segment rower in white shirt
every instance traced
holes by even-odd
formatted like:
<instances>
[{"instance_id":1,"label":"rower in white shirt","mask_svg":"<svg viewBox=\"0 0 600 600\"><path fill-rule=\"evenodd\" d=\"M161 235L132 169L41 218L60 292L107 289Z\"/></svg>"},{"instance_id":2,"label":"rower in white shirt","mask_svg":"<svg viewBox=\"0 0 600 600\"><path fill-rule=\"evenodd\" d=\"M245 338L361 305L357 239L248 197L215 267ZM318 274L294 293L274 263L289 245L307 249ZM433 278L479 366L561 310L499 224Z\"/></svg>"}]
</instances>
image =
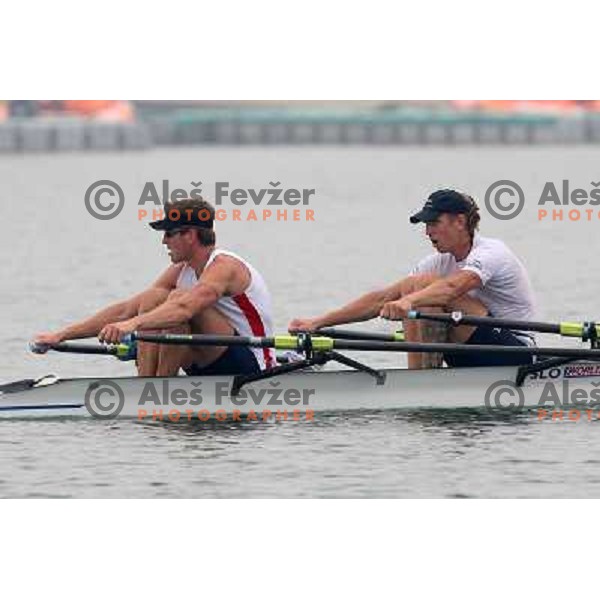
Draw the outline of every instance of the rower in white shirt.
<instances>
[{"instance_id":1,"label":"rower in white shirt","mask_svg":"<svg viewBox=\"0 0 600 600\"><path fill-rule=\"evenodd\" d=\"M535 302L532 287L524 265L502 241L480 236L477 232L480 219L478 206L470 196L452 189L442 189L431 194L420 211L409 218L411 223L426 223L425 232L437 252L421 260L406 277L391 285L364 295L341 308L317 317L306 319L294 319L288 327L291 332L316 330L323 327L368 320L380 316L387 319L398 320L404 319L405 338L409 341L445 341L438 338L433 340L430 325L405 318L411 310L446 312L459 311L464 314L521 320L532 320L535 315ZM534 344L534 338L528 333L490 327L461 325L444 332L451 342L478 345L520 346ZM503 354L467 352L463 353L446 353L443 358L449 366L514 365L531 362L531 356L509 353ZM422 368L428 365L429 356L411 352L408 358L410 368Z\"/></svg>"}]
</instances>

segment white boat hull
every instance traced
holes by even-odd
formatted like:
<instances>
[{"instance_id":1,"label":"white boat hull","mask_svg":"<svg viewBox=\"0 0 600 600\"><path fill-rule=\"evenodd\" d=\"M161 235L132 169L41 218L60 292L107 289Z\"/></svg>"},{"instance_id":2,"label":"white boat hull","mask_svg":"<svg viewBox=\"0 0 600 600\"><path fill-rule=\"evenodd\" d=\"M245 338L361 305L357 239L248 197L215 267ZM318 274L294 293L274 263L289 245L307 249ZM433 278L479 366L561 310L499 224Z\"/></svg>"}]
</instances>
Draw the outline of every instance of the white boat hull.
<instances>
[{"instance_id":1,"label":"white boat hull","mask_svg":"<svg viewBox=\"0 0 600 600\"><path fill-rule=\"evenodd\" d=\"M219 419L235 419L250 415L260 419L273 418L300 419L313 418L316 413L335 411L402 409L419 408L458 408L465 407L491 409L535 407L567 410L600 408L600 363L573 363L528 376L520 387L514 386L517 367L488 367L424 370L384 369L385 381L379 384L371 374L354 371L309 371L283 375L245 385L235 398L229 394L234 377L188 377L154 378L123 377L111 379L88 378L45 380L31 387L15 385L0 388L0 418L58 417L71 416L110 418L125 417L148 421L155 420L181 421Z\"/></svg>"}]
</instances>

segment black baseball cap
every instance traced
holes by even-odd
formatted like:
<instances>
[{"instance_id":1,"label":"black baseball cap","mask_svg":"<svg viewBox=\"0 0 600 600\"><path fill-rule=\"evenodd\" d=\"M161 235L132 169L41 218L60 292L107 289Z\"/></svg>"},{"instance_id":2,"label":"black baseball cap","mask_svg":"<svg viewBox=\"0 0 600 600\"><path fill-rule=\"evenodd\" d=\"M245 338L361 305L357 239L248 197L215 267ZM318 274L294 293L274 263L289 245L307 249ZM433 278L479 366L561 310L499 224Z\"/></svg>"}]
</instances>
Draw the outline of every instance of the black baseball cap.
<instances>
[{"instance_id":1,"label":"black baseball cap","mask_svg":"<svg viewBox=\"0 0 600 600\"><path fill-rule=\"evenodd\" d=\"M469 197L455 190L449 189L443 189L434 192L429 196L422 209L418 212L410 217L410 223L415 224L421 222L427 223L435 221L442 213L447 213L456 214L467 213L473 208L474 204L473 200Z\"/></svg>"},{"instance_id":2,"label":"black baseball cap","mask_svg":"<svg viewBox=\"0 0 600 600\"><path fill-rule=\"evenodd\" d=\"M208 229L213 229L213 215L207 208L199 209L185 209L169 208L166 213L163 219L149 223L150 227L159 231L170 231L184 227L194 227Z\"/></svg>"}]
</instances>

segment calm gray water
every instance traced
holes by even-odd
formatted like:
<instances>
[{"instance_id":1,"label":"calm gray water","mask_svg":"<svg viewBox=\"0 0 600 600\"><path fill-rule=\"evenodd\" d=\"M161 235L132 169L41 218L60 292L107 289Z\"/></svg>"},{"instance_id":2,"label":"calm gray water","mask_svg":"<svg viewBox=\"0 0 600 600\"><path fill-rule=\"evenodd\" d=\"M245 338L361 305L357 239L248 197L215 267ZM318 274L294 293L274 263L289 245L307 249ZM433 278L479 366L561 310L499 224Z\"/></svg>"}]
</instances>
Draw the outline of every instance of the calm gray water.
<instances>
[{"instance_id":1,"label":"calm gray water","mask_svg":"<svg viewBox=\"0 0 600 600\"><path fill-rule=\"evenodd\" d=\"M430 248L419 229L408 225L407 216L437 186L457 186L481 198L490 183L504 178L518 182L528 195L524 212L513 221L496 220L483 211L482 234L503 238L525 261L538 295L542 319L597 319L595 257L600 247L595 235L599 222L537 221L537 199L546 181L572 180L572 187L592 188L590 182L599 180L599 151L588 148L437 149L433 148L247 148L159 150L146 153L0 157L0 182L4 211L2 246L2 356L0 382L57 372L63 376L130 374L132 367L106 358L30 355L25 346L35 332L53 329L147 286L168 262L159 235L137 220L137 200L146 181L170 180L172 187L190 188L190 182L202 181L202 189L211 195L216 181L231 181L231 187L268 187L271 181L282 181L282 187L316 188L310 207L315 211L315 222L219 222L219 244L246 255L266 276L275 298L277 330L283 331L292 317L316 314L373 287L398 279ZM416 411L322 414L313 422L169 425L84 420L0 421L0 497L599 497L597 421L561 422L539 421L534 413L499 419L478 411ZM89 184L100 179L116 180L128 199L120 216L107 222L90 218L82 199ZM361 358L376 366L403 365L401 356L361 354Z\"/></svg>"}]
</instances>

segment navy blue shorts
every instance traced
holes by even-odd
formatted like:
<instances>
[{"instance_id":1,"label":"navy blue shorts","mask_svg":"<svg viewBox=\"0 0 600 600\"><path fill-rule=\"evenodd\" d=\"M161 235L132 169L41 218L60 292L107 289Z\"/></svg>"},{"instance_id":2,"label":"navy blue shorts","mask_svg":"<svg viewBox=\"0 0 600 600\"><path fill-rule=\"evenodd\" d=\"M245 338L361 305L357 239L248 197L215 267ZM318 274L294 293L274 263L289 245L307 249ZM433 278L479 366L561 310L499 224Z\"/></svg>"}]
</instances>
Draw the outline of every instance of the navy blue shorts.
<instances>
[{"instance_id":1,"label":"navy blue shorts","mask_svg":"<svg viewBox=\"0 0 600 600\"><path fill-rule=\"evenodd\" d=\"M243 346L229 346L225 352L214 362L203 367L193 364L183 369L188 376L221 375L254 374L261 372L260 366L254 354L250 348Z\"/></svg>"},{"instance_id":2,"label":"navy blue shorts","mask_svg":"<svg viewBox=\"0 0 600 600\"><path fill-rule=\"evenodd\" d=\"M468 352L454 353L444 353L444 360L449 367L478 366L515 366L533 363L533 355L514 353L488 353ZM490 326L478 326L466 343L468 345L490 345L513 346L527 346L526 342L509 330L489 327Z\"/></svg>"}]
</instances>

